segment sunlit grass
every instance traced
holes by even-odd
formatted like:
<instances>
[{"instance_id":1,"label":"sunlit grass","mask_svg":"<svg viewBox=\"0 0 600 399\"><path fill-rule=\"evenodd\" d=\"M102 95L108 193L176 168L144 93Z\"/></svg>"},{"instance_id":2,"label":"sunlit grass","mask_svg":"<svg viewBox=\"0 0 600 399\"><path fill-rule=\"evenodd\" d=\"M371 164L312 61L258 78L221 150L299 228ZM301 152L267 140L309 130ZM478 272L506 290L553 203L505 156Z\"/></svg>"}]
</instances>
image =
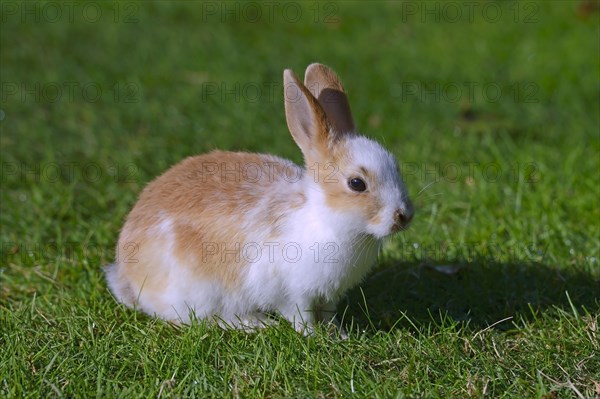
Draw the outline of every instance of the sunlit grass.
<instances>
[{"instance_id":1,"label":"sunlit grass","mask_svg":"<svg viewBox=\"0 0 600 399\"><path fill-rule=\"evenodd\" d=\"M40 8L23 17L20 2L3 2L0 42L2 93L1 145L0 394L7 397L218 397L488 397L592 397L600 395L598 316L600 312L600 183L598 13L591 2L499 2L504 20L490 21L479 14L487 2L479 5L473 18L450 22L440 7L439 21L408 12L419 2L339 3L305 3L298 21L278 14L254 22L237 11L227 15L212 2L123 3L116 18L114 4L105 3L100 21L85 20L80 11L51 23ZM292 67L299 75L314 60L333 66L344 82L360 130L382 142L396 154L418 211L410 230L389 240L373 274L341 300L339 309L351 338L341 341L322 329L305 339L285 323L253 334L222 329L202 323L179 328L128 310L114 301L105 285L101 267L114 259L114 247L123 219L146 183L183 157L215 149L268 152L301 162L301 155L286 130L281 85L283 68Z\"/></svg>"}]
</instances>

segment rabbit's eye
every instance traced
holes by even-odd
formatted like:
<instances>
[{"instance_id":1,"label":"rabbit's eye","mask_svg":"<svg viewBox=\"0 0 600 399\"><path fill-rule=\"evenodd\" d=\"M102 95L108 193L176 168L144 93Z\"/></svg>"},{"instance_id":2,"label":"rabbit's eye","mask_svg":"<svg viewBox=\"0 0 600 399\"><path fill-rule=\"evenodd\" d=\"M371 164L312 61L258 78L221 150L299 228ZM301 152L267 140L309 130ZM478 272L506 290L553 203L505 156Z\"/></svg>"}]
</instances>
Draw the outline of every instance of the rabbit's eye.
<instances>
[{"instance_id":1,"label":"rabbit's eye","mask_svg":"<svg viewBox=\"0 0 600 399\"><path fill-rule=\"evenodd\" d=\"M366 184L362 179L358 178L354 177L356 178L351 178L348 182L349 187L353 190L359 192L364 192L366 189Z\"/></svg>"}]
</instances>

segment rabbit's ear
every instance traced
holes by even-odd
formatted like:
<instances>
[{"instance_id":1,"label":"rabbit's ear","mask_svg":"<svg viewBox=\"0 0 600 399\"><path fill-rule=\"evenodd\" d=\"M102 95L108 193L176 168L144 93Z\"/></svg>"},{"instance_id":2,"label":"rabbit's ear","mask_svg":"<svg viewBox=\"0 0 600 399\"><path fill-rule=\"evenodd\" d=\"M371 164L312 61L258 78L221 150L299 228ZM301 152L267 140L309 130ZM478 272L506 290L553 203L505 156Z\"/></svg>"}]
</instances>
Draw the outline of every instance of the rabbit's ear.
<instances>
[{"instance_id":1,"label":"rabbit's ear","mask_svg":"<svg viewBox=\"0 0 600 399\"><path fill-rule=\"evenodd\" d=\"M305 79L304 84L318 101L325 112L329 123L336 133L345 133L354 132L355 126L346 94L344 89L338 77L333 70L324 65L317 63L313 63L308 66L305 73Z\"/></svg>"},{"instance_id":2,"label":"rabbit's ear","mask_svg":"<svg viewBox=\"0 0 600 399\"><path fill-rule=\"evenodd\" d=\"M317 100L303 84L298 79L291 69L286 69L283 74L284 84L285 113L288 127L295 141L302 151L306 161L315 160L323 156L328 147L327 143L329 131L326 115L324 111Z\"/></svg>"}]
</instances>

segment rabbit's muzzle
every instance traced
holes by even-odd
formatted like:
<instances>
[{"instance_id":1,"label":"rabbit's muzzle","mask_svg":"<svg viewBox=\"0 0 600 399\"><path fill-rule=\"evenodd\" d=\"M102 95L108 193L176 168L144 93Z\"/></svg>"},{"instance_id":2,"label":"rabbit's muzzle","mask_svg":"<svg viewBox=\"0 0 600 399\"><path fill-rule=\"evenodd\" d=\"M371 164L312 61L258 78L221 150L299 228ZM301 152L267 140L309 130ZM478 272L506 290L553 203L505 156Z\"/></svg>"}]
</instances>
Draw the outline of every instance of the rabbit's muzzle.
<instances>
[{"instance_id":1,"label":"rabbit's muzzle","mask_svg":"<svg viewBox=\"0 0 600 399\"><path fill-rule=\"evenodd\" d=\"M393 215L394 219L394 224L392 225L391 232L394 233L404 230L409 226L414 214L412 210L408 209L409 210L403 210L397 209Z\"/></svg>"}]
</instances>

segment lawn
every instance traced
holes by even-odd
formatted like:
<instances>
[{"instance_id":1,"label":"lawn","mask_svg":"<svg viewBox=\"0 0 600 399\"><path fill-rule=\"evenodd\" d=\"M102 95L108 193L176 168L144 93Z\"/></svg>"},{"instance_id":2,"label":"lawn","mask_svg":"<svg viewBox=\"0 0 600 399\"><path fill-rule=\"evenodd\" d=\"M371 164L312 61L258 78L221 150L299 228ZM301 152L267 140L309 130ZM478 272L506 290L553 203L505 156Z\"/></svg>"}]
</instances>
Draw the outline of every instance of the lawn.
<instances>
[{"instance_id":1,"label":"lawn","mask_svg":"<svg viewBox=\"0 0 600 399\"><path fill-rule=\"evenodd\" d=\"M0 397L437 397L600 398L600 69L599 5L593 1L371 2L166 2L22 2L0 1L1 254L0 273ZM350 336L342 341L321 328L306 339L285 323L252 334L225 330L203 323L179 327L130 311L114 301L106 286L101 267L114 259L116 242L123 220L145 184L182 158L217 148L273 153L301 163L301 155L287 131L283 108L282 70L291 67L301 76L305 67L316 60L335 68L345 85L359 130L383 143L397 158L417 210L411 229L388 239L373 274L343 298L338 307Z\"/></svg>"}]
</instances>

